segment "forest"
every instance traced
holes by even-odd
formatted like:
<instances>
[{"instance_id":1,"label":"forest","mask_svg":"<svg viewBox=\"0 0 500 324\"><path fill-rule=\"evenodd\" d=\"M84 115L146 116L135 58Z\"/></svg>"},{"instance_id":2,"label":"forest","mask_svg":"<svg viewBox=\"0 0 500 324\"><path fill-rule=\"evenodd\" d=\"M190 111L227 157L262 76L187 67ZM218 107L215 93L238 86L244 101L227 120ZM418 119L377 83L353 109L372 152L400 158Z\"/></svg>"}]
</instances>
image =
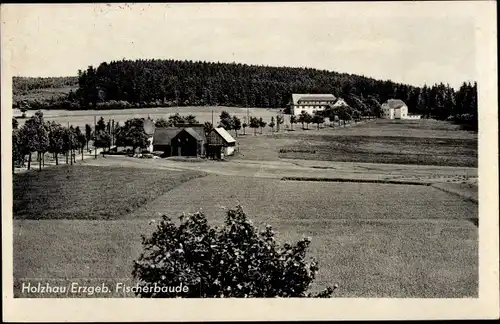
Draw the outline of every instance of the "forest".
<instances>
[{"instance_id":1,"label":"forest","mask_svg":"<svg viewBox=\"0 0 500 324\"><path fill-rule=\"evenodd\" d=\"M70 91L66 98L41 102L15 102L13 106L31 109L117 109L146 107L219 105L223 106L277 108L287 108L290 102L292 93L331 93L338 97L342 97L351 106L363 114L378 116L381 104L388 99L401 99L406 103L412 113L443 120L448 119L477 128L477 83L465 83L457 90L443 83L418 87L386 80L378 80L364 76L307 68L275 67L250 65L235 63L221 63L150 59L152 60L127 60L103 62L96 68L92 66L78 72L76 91ZM15 89L24 89L37 86L52 86L58 82L67 84L73 82L73 78L62 78L58 81L41 79L37 82L15 82Z\"/></svg>"}]
</instances>

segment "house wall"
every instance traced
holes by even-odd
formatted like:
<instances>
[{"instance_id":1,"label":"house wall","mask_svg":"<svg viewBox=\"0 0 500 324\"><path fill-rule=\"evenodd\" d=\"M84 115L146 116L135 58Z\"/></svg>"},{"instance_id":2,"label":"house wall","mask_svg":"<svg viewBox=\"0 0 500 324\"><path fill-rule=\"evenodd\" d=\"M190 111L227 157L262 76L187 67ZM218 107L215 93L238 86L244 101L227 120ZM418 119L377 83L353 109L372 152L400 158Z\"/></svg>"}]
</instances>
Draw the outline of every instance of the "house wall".
<instances>
[{"instance_id":1,"label":"house wall","mask_svg":"<svg viewBox=\"0 0 500 324\"><path fill-rule=\"evenodd\" d=\"M150 153L153 152L153 137L151 137L147 139L148 143L146 148Z\"/></svg>"},{"instance_id":2,"label":"house wall","mask_svg":"<svg viewBox=\"0 0 500 324\"><path fill-rule=\"evenodd\" d=\"M207 143L209 143L211 145L226 145L226 143L222 137L215 131L212 131L208 134L207 139Z\"/></svg>"},{"instance_id":3,"label":"house wall","mask_svg":"<svg viewBox=\"0 0 500 324\"><path fill-rule=\"evenodd\" d=\"M172 152L172 156L197 156L202 154L201 147L203 146L201 142L197 140L185 132L180 132L177 136L173 138L171 142Z\"/></svg>"},{"instance_id":4,"label":"house wall","mask_svg":"<svg viewBox=\"0 0 500 324\"><path fill-rule=\"evenodd\" d=\"M397 119L406 119L408 114L408 110L407 106L403 106L395 110L394 118Z\"/></svg>"},{"instance_id":5,"label":"house wall","mask_svg":"<svg viewBox=\"0 0 500 324\"><path fill-rule=\"evenodd\" d=\"M381 107L382 113L381 118L388 119L394 119L394 109L391 109L387 104L383 104Z\"/></svg>"},{"instance_id":6,"label":"house wall","mask_svg":"<svg viewBox=\"0 0 500 324\"><path fill-rule=\"evenodd\" d=\"M229 156L234 154L235 148L234 146L227 146L229 147L224 147L224 155Z\"/></svg>"},{"instance_id":7,"label":"house wall","mask_svg":"<svg viewBox=\"0 0 500 324\"><path fill-rule=\"evenodd\" d=\"M299 104L293 106L293 114L297 116L299 115L304 111L311 115L313 115L315 111L322 111L326 109L327 105L308 105L302 104L304 105Z\"/></svg>"}]
</instances>

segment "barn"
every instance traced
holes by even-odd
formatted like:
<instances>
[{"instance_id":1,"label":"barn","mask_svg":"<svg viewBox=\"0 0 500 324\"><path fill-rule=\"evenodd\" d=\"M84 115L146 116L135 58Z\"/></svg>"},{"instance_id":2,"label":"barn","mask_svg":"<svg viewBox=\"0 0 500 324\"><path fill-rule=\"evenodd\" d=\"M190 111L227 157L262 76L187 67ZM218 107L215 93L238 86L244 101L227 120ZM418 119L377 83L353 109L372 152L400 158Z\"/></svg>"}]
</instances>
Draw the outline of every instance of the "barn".
<instances>
[{"instance_id":1,"label":"barn","mask_svg":"<svg viewBox=\"0 0 500 324\"><path fill-rule=\"evenodd\" d=\"M172 149L171 145L172 140L180 131L180 129L176 127L157 127L154 131L152 146L153 146L153 151L159 152L163 152L162 157L167 157L172 155Z\"/></svg>"},{"instance_id":2,"label":"barn","mask_svg":"<svg viewBox=\"0 0 500 324\"><path fill-rule=\"evenodd\" d=\"M236 144L236 140L222 127L212 129L207 137L207 149L206 147L207 156L214 158L220 158L226 156L233 155L235 148Z\"/></svg>"},{"instance_id":3,"label":"barn","mask_svg":"<svg viewBox=\"0 0 500 324\"><path fill-rule=\"evenodd\" d=\"M201 156L205 155L205 147L206 139L203 124L178 124L171 127L159 127L155 128L152 143L152 149L156 152L162 152L161 157L178 156Z\"/></svg>"},{"instance_id":4,"label":"barn","mask_svg":"<svg viewBox=\"0 0 500 324\"><path fill-rule=\"evenodd\" d=\"M204 155L204 141L202 137L192 128L184 128L177 133L171 140L171 156L200 156Z\"/></svg>"}]
</instances>

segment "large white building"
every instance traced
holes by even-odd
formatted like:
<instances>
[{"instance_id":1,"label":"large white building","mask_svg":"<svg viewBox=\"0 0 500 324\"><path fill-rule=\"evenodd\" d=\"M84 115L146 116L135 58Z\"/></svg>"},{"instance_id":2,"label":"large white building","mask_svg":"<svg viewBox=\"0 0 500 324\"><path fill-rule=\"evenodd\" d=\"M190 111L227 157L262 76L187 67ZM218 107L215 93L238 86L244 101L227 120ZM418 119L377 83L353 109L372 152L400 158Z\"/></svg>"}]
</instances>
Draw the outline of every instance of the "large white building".
<instances>
[{"instance_id":1,"label":"large white building","mask_svg":"<svg viewBox=\"0 0 500 324\"><path fill-rule=\"evenodd\" d=\"M390 99L381 105L381 118L388 119L420 119L421 117L420 115L408 114L408 108L405 103L401 100L397 99Z\"/></svg>"},{"instance_id":2,"label":"large white building","mask_svg":"<svg viewBox=\"0 0 500 324\"><path fill-rule=\"evenodd\" d=\"M337 99L333 94L292 94L292 98L291 113L294 115L300 115L304 111L312 115L317 111L323 111L328 107L334 105Z\"/></svg>"}]
</instances>

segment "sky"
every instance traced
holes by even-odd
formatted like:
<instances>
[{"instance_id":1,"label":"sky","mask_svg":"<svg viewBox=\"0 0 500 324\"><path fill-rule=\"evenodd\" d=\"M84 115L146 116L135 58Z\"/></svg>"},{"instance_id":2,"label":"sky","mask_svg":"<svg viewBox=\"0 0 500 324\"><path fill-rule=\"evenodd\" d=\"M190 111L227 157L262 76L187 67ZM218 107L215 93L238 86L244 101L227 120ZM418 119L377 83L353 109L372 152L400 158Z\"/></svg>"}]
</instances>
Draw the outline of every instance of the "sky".
<instances>
[{"instance_id":1,"label":"sky","mask_svg":"<svg viewBox=\"0 0 500 324\"><path fill-rule=\"evenodd\" d=\"M12 75L23 76L63 76L76 75L78 70L107 61L124 59L184 59L196 61L230 62L274 66L308 67L391 80L419 86L441 82L457 87L464 81L477 81L476 57L477 9L478 5L471 2L381 2L266 3L232 3L128 4L2 5L2 45L6 47Z\"/></svg>"}]
</instances>

